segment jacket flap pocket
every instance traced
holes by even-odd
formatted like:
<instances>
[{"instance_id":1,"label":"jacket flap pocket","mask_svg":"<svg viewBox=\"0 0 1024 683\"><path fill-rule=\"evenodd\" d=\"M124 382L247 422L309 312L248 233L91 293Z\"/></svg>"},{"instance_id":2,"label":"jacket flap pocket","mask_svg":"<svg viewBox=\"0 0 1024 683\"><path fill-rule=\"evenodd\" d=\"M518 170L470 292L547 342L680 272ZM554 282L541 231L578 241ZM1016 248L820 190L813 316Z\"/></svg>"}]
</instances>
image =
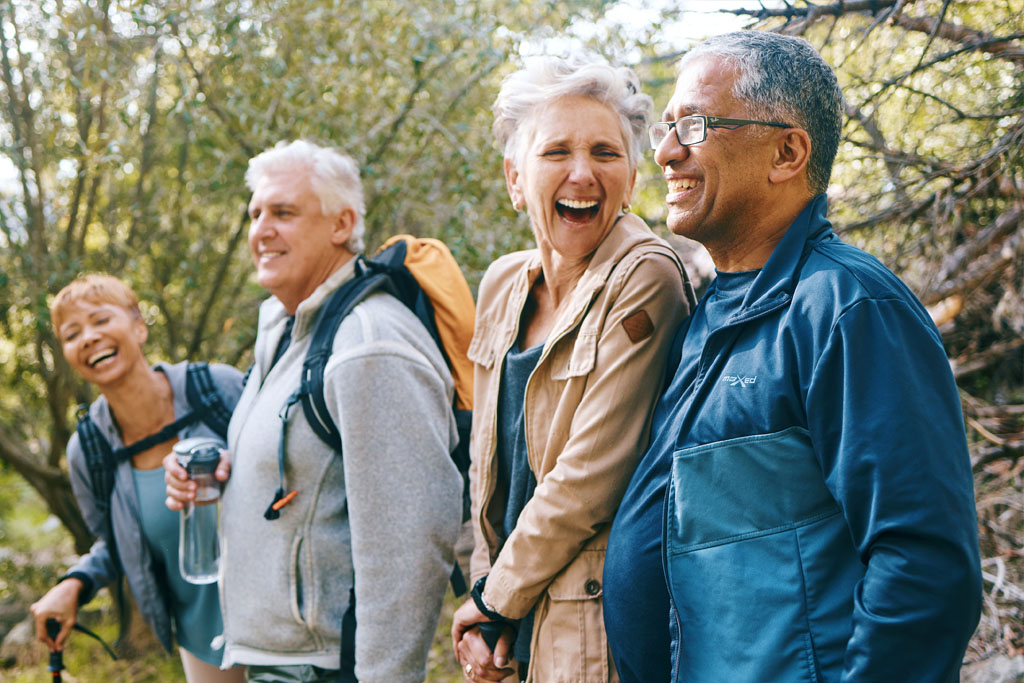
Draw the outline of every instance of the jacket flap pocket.
<instances>
[{"instance_id":1,"label":"jacket flap pocket","mask_svg":"<svg viewBox=\"0 0 1024 683\"><path fill-rule=\"evenodd\" d=\"M467 351L467 357L473 362L486 369L489 369L493 366L495 353L494 348L496 341L494 337L494 327L488 321L479 321L476 325L473 337Z\"/></svg>"},{"instance_id":2,"label":"jacket flap pocket","mask_svg":"<svg viewBox=\"0 0 1024 683\"><path fill-rule=\"evenodd\" d=\"M807 431L797 426L775 433L749 436L681 450L673 455L667 541L671 552L682 552L784 530L808 524L838 512L839 508L826 486Z\"/></svg>"},{"instance_id":3,"label":"jacket flap pocket","mask_svg":"<svg viewBox=\"0 0 1024 683\"><path fill-rule=\"evenodd\" d=\"M599 598L603 592L602 579L605 550L583 550L552 582L548 588L548 596L553 601L582 600L591 600Z\"/></svg>"},{"instance_id":4,"label":"jacket flap pocket","mask_svg":"<svg viewBox=\"0 0 1024 683\"><path fill-rule=\"evenodd\" d=\"M563 380L573 377L584 376L592 372L595 366L597 349L597 341L598 335L596 331L590 332L584 329L577 336L569 353L565 357L553 358L551 378L557 380Z\"/></svg>"}]
</instances>

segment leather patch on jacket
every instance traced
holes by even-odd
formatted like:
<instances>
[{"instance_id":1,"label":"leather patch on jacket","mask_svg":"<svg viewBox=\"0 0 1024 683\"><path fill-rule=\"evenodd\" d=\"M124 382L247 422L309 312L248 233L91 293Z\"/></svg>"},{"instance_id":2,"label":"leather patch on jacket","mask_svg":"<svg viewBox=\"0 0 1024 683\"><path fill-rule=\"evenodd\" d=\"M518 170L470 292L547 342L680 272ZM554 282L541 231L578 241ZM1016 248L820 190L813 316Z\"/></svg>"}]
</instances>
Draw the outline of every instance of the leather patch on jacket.
<instances>
[{"instance_id":1,"label":"leather patch on jacket","mask_svg":"<svg viewBox=\"0 0 1024 683\"><path fill-rule=\"evenodd\" d=\"M625 318L621 323L628 337L633 343L637 343L651 336L654 330L653 322L645 310L641 309Z\"/></svg>"}]
</instances>

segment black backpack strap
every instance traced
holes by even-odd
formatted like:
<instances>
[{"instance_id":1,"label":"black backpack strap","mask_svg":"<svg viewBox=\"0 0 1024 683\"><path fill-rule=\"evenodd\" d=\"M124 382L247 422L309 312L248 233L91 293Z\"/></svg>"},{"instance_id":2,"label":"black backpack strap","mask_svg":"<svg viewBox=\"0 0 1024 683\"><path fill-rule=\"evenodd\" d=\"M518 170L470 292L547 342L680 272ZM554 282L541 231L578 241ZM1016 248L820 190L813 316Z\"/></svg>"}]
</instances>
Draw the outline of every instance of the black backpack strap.
<instances>
[{"instance_id":1,"label":"black backpack strap","mask_svg":"<svg viewBox=\"0 0 1024 683\"><path fill-rule=\"evenodd\" d=\"M76 430L89 474L91 487L97 509L109 521L110 498L114 485L117 466L123 461L156 445L171 440L184 428L195 421L200 415L195 411L191 411L177 420L158 431L130 445L116 449L112 449L109 442L89 415L87 406L83 404L78 409L78 418Z\"/></svg>"},{"instance_id":2,"label":"black backpack strap","mask_svg":"<svg viewBox=\"0 0 1024 683\"><path fill-rule=\"evenodd\" d=\"M198 413L199 418L223 439L227 436L228 425L231 419L232 411L228 408L216 387L207 362L188 363L186 375L186 395L192 411Z\"/></svg>"},{"instance_id":3,"label":"black backpack strap","mask_svg":"<svg viewBox=\"0 0 1024 683\"><path fill-rule=\"evenodd\" d=\"M89 415L88 406L84 404L78 407L78 418L76 429L84 456L97 509L109 525L109 517L110 495L113 488L117 462L109 443Z\"/></svg>"},{"instance_id":4,"label":"black backpack strap","mask_svg":"<svg viewBox=\"0 0 1024 683\"><path fill-rule=\"evenodd\" d=\"M342 448L340 433L329 413L324 394L324 369L333 349L334 339L341 323L353 309L373 292L382 289L393 291L389 273L377 270L367 271L359 265L367 262L359 256L356 276L333 293L328 301L322 308L315 324L311 342L304 361L299 393L307 422L320 439L340 454Z\"/></svg>"}]
</instances>

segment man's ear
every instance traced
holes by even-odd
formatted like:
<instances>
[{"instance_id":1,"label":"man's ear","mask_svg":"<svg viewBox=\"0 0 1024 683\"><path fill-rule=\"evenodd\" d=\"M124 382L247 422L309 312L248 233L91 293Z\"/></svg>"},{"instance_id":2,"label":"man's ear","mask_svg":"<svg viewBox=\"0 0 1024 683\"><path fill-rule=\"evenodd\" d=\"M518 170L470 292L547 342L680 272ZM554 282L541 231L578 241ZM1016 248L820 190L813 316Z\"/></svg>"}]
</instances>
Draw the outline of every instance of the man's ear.
<instances>
[{"instance_id":1,"label":"man's ear","mask_svg":"<svg viewBox=\"0 0 1024 683\"><path fill-rule=\"evenodd\" d=\"M809 135L805 130L797 128L790 128L782 132L776 139L776 143L769 172L769 182L776 184L785 183L805 173L811 151L811 141Z\"/></svg>"},{"instance_id":2,"label":"man's ear","mask_svg":"<svg viewBox=\"0 0 1024 683\"><path fill-rule=\"evenodd\" d=\"M524 194L519 185L519 174L511 160L506 158L504 161L504 169L507 187L513 207L517 211L524 208Z\"/></svg>"},{"instance_id":3,"label":"man's ear","mask_svg":"<svg viewBox=\"0 0 1024 683\"><path fill-rule=\"evenodd\" d=\"M357 217L355 210L350 207L344 207L334 220L331 238L331 243L336 246L344 246L350 238L354 229Z\"/></svg>"}]
</instances>

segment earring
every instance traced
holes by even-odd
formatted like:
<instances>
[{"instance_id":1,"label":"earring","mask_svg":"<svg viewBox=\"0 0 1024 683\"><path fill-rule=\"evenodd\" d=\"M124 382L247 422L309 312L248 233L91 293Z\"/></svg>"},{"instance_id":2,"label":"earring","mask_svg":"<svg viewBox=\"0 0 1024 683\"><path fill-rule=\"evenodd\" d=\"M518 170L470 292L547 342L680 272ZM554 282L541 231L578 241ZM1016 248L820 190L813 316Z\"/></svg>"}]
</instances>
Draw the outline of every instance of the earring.
<instances>
[{"instance_id":1,"label":"earring","mask_svg":"<svg viewBox=\"0 0 1024 683\"><path fill-rule=\"evenodd\" d=\"M522 208L518 200L513 200L512 203L513 208L516 213L521 212Z\"/></svg>"},{"instance_id":2,"label":"earring","mask_svg":"<svg viewBox=\"0 0 1024 683\"><path fill-rule=\"evenodd\" d=\"M624 204L622 208L622 212L625 214L629 213L631 209L631 205L627 203L628 204Z\"/></svg>"}]
</instances>

